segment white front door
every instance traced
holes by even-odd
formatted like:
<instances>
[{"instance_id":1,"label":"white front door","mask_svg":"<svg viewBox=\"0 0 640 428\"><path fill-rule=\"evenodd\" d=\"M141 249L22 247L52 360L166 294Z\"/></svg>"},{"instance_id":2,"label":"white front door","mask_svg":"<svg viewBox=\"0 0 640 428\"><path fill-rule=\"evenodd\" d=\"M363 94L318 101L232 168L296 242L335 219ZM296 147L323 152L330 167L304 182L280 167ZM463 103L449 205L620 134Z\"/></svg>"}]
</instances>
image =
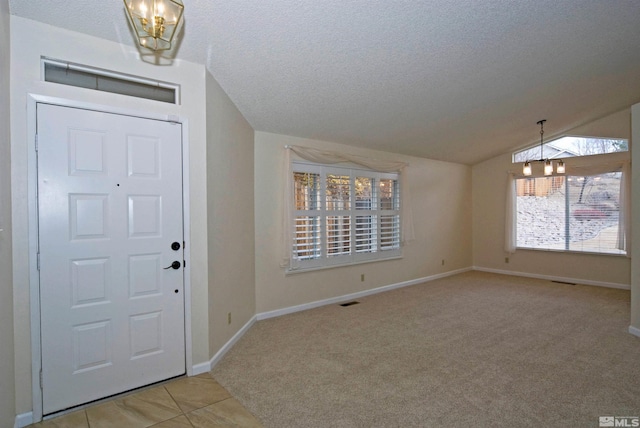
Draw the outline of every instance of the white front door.
<instances>
[{"instance_id":1,"label":"white front door","mask_svg":"<svg viewBox=\"0 0 640 428\"><path fill-rule=\"evenodd\" d=\"M43 414L48 414L185 373L183 262L182 157L181 124L44 104L37 105L38 206Z\"/></svg>"}]
</instances>

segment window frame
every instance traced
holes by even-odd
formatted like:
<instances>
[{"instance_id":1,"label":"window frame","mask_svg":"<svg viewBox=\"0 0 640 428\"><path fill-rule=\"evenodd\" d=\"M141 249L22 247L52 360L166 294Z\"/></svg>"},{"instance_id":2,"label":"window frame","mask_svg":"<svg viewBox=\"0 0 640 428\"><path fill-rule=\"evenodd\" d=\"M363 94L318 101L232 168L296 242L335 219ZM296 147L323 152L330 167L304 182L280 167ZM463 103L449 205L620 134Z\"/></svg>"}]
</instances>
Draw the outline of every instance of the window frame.
<instances>
[{"instance_id":1,"label":"window frame","mask_svg":"<svg viewBox=\"0 0 640 428\"><path fill-rule=\"evenodd\" d=\"M566 164L566 174L552 174L552 176L558 175L565 176L581 176L602 174L619 171L623 173L620 192L620 215L618 248L626 250L626 254L604 253L596 253L581 251L550 249L542 249L523 247L517 247L517 189L516 180L520 178L544 177L542 171L536 171L532 176L525 176L522 172L521 164L514 164L516 167L507 171L508 183L506 187L504 251L510 255L518 251L539 251L555 253L593 255L613 257L630 257L632 215L631 210L631 180L630 151L605 154L574 157Z\"/></svg>"},{"instance_id":2,"label":"window frame","mask_svg":"<svg viewBox=\"0 0 640 428\"><path fill-rule=\"evenodd\" d=\"M295 182L295 173L302 173L319 174L319 206L315 209L297 209L296 204L295 183L293 194L288 196L293 199L291 224L290 225L293 240L290 251L291 259L295 266L286 270L292 272L313 270L393 259L402 258L401 239L401 182L399 173L389 173L379 172L352 165L341 166L321 164L305 161L293 160L291 169L294 176L289 178ZM319 217L319 258L300 259L296 251L296 220L302 217ZM331 255L327 252L328 241L327 218L332 216L349 217L349 254ZM327 197L326 188L328 175L349 176L349 209L343 209L337 210L327 209ZM374 217L375 221L376 242L374 251L359 251L357 247L360 240L357 236L357 217ZM371 192L377 200L369 209L358 208L355 189L357 177L370 178L374 184L376 190ZM394 238L396 242L390 249L383 249L381 242L381 226L382 216L396 216L397 224L394 228ZM395 183L393 203L396 209L382 210L380 190L380 180L393 180Z\"/></svg>"},{"instance_id":3,"label":"window frame","mask_svg":"<svg viewBox=\"0 0 640 428\"><path fill-rule=\"evenodd\" d=\"M572 230L570 219L572 213L567 211L570 207L570 198L571 190L570 183L572 178L578 181L582 178L588 179L588 177L594 178L609 174L620 174L620 183L617 196L619 201L624 197L623 194L622 182L624 179L622 175L622 171L613 171L581 175L573 174L535 177L520 177L516 179L515 193L514 197L516 200L515 210L516 242L516 248L520 250L550 251L555 252L587 254L626 256L626 251L617 248L613 248L609 251L599 251L596 249L587 250L579 249L578 243L572 244L571 237L572 239L576 230ZM551 243L548 247L538 246L522 246L518 244L518 239L520 235L517 197L518 199L518 182L523 180L526 184L522 187L528 187L529 182L540 179L553 180L557 178L563 178L562 184L557 190L563 190L565 202L558 214L563 216L564 230L563 235L564 239L561 244L565 248L554 248ZM620 216L616 222L616 227L619 228ZM617 209L619 217L620 215L620 207ZM554 187L553 181L549 186ZM532 195L526 195L525 196L532 197ZM533 195L535 198L540 196Z\"/></svg>"},{"instance_id":4,"label":"window frame","mask_svg":"<svg viewBox=\"0 0 640 428\"><path fill-rule=\"evenodd\" d=\"M630 140L627 138L601 137L573 134L565 134L547 141L543 143L543 158L556 159L573 159L593 156L610 155L620 153L630 153ZM548 146L555 148L553 144L554 143L564 139L571 139L569 138L577 139L592 140L599 141L603 140L623 142L627 144L627 149L623 150L611 151L599 153L569 154L563 155L561 152L557 154L548 156L544 154L544 149ZM540 159L540 144L537 143L512 152L512 163L516 164ZM519 159L520 155L530 151L533 157L527 157L525 156ZM569 149L563 149L566 154Z\"/></svg>"}]
</instances>

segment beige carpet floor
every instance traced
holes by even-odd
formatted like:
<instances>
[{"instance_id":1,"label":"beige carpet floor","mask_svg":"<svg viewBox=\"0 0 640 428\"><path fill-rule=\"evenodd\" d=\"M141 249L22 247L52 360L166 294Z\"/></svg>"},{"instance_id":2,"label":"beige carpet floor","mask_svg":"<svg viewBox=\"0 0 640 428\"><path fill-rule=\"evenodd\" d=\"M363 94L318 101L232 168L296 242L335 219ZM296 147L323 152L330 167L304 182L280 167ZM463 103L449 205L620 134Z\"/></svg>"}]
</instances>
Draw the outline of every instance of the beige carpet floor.
<instances>
[{"instance_id":1,"label":"beige carpet floor","mask_svg":"<svg viewBox=\"0 0 640 428\"><path fill-rule=\"evenodd\" d=\"M599 416L640 416L640 339L629 334L630 291L561 283L478 272L470 272L359 299L359 304L346 307L333 305L257 322L212 371L213 377L268 427L598 427Z\"/></svg>"}]
</instances>

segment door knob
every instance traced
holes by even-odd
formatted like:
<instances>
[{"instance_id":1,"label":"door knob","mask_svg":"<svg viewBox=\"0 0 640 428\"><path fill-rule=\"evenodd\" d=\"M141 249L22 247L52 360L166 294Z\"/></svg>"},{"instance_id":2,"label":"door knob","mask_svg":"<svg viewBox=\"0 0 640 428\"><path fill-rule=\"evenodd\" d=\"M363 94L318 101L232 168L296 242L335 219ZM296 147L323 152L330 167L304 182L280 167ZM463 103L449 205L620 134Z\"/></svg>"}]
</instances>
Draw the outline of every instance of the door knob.
<instances>
[{"instance_id":1,"label":"door knob","mask_svg":"<svg viewBox=\"0 0 640 428\"><path fill-rule=\"evenodd\" d=\"M178 269L181 267L181 263L179 261L175 261L169 266L164 268L164 269L168 269L172 268L177 270Z\"/></svg>"}]
</instances>

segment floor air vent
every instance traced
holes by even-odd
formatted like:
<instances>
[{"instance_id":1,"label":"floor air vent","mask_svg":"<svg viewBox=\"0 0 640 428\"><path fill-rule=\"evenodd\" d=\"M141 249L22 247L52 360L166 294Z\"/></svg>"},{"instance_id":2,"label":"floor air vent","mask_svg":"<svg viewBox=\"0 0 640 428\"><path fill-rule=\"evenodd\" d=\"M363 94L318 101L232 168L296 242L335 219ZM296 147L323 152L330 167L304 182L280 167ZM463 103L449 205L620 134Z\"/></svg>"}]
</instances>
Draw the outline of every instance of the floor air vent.
<instances>
[{"instance_id":1,"label":"floor air vent","mask_svg":"<svg viewBox=\"0 0 640 428\"><path fill-rule=\"evenodd\" d=\"M349 302L341 304L340 305L340 306L345 307L358 304L361 302L355 301L351 301L353 302Z\"/></svg>"}]
</instances>

